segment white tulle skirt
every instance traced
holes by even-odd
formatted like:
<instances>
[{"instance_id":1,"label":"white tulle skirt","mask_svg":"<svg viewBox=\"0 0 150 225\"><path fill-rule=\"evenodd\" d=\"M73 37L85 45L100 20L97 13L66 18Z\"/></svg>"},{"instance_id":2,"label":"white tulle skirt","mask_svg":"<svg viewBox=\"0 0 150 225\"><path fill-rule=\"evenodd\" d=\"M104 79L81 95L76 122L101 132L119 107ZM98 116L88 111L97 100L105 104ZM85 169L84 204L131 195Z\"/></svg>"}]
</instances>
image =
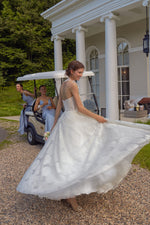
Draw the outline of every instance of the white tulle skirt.
<instances>
[{"instance_id":1,"label":"white tulle skirt","mask_svg":"<svg viewBox=\"0 0 150 225\"><path fill-rule=\"evenodd\" d=\"M88 194L92 192L104 193L116 187L127 174L131 166L131 163L134 157L141 148L150 141L150 126L123 122L110 123L110 122L102 124L93 119L83 115L75 111L67 111L62 114L46 143L36 158L23 177L17 188L18 191L27 194L31 194L56 200L68 198L83 194Z\"/></svg>"}]
</instances>

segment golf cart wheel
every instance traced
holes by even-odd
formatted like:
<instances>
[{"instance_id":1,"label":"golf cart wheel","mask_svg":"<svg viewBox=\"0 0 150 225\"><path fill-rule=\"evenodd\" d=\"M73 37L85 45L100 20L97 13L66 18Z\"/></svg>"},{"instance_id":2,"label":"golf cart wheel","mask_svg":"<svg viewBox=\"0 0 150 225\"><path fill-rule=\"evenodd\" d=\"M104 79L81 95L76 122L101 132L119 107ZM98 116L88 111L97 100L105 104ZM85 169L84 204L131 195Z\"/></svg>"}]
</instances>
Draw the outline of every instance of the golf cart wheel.
<instances>
[{"instance_id":1,"label":"golf cart wheel","mask_svg":"<svg viewBox=\"0 0 150 225\"><path fill-rule=\"evenodd\" d=\"M30 126L27 131L27 139L29 143L29 144L34 145L36 144L35 135L33 130Z\"/></svg>"}]
</instances>

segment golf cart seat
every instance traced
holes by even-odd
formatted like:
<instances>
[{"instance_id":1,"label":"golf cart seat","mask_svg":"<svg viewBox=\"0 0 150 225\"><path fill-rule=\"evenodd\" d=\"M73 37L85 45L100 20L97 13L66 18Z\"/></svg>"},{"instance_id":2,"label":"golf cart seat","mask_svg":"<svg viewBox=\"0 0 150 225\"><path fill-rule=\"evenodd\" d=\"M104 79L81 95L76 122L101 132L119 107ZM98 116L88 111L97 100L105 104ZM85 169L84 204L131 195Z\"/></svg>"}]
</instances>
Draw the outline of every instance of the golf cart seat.
<instances>
[{"instance_id":1,"label":"golf cart seat","mask_svg":"<svg viewBox=\"0 0 150 225\"><path fill-rule=\"evenodd\" d=\"M24 113L26 114L24 115L29 116L34 116L34 115L33 111L28 111Z\"/></svg>"},{"instance_id":2,"label":"golf cart seat","mask_svg":"<svg viewBox=\"0 0 150 225\"><path fill-rule=\"evenodd\" d=\"M91 99L87 99L83 101L84 107L91 111L91 112L95 113L96 109L94 101L90 100Z\"/></svg>"},{"instance_id":3,"label":"golf cart seat","mask_svg":"<svg viewBox=\"0 0 150 225\"><path fill-rule=\"evenodd\" d=\"M34 102L35 104L35 99L30 106L29 104L30 110L31 111L25 111L25 115L28 116L34 116L33 107Z\"/></svg>"}]
</instances>

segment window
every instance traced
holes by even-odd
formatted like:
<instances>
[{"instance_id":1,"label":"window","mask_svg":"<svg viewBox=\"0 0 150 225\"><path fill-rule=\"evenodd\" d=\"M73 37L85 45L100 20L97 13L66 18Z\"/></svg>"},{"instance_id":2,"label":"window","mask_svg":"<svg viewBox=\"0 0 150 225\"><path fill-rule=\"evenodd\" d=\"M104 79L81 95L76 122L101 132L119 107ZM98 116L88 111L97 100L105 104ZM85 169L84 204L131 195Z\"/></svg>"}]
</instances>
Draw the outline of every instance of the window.
<instances>
[{"instance_id":1,"label":"window","mask_svg":"<svg viewBox=\"0 0 150 225\"><path fill-rule=\"evenodd\" d=\"M130 87L129 70L129 59L128 44L126 42L122 42L118 44L117 48L117 52L118 68L118 91L119 105L120 109L124 109L124 102L130 98Z\"/></svg>"},{"instance_id":2,"label":"window","mask_svg":"<svg viewBox=\"0 0 150 225\"><path fill-rule=\"evenodd\" d=\"M125 42L123 42L119 44L118 47L118 52L117 56L118 60L118 66L121 65L129 65L129 57L128 48L128 44Z\"/></svg>"},{"instance_id":3,"label":"window","mask_svg":"<svg viewBox=\"0 0 150 225\"><path fill-rule=\"evenodd\" d=\"M98 106L99 104L99 68L98 57L98 53L96 49L95 49L91 51L90 56L90 70L92 70L95 74L94 78L93 76L92 79L92 86L98 102Z\"/></svg>"}]
</instances>

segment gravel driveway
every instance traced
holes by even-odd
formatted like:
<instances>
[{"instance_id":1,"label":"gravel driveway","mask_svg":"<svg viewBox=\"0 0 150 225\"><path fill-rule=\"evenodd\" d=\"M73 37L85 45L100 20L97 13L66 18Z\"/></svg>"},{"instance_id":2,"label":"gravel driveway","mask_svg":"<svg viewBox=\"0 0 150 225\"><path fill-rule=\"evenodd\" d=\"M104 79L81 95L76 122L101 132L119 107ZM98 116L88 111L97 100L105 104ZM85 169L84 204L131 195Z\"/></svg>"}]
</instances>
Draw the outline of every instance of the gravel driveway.
<instances>
[{"instance_id":1,"label":"gravel driveway","mask_svg":"<svg viewBox=\"0 0 150 225\"><path fill-rule=\"evenodd\" d=\"M11 136L12 143L0 151L0 206L0 224L27 225L33 224L34 225L137 225L150 225L150 171L140 168L136 165L133 165L128 175L118 187L114 190L102 195L95 193L88 195L77 196L77 200L83 208L83 212L77 213L72 210L67 204L61 201L54 201L46 199L41 199L35 196L18 193L16 190L17 185L26 170L32 162L42 147L41 145L32 146L27 143L25 136L21 137L15 131ZM18 124L14 125L17 129Z\"/></svg>"},{"instance_id":2,"label":"gravel driveway","mask_svg":"<svg viewBox=\"0 0 150 225\"><path fill-rule=\"evenodd\" d=\"M0 127L0 142L1 142L7 138L7 131L3 128Z\"/></svg>"}]
</instances>

